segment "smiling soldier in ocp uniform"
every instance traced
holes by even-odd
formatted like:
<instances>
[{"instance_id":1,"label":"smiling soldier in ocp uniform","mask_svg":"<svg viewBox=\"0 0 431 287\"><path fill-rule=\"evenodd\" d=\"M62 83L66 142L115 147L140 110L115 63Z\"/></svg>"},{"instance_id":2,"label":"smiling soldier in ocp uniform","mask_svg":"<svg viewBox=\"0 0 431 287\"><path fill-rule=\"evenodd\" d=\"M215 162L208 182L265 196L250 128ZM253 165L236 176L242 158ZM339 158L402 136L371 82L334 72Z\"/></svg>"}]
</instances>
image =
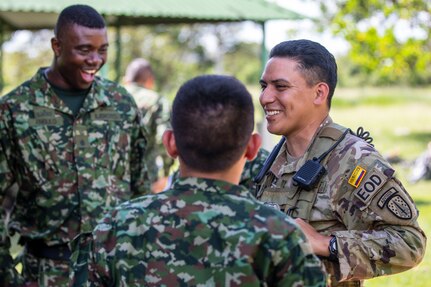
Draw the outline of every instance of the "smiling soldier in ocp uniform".
<instances>
[{"instance_id":1,"label":"smiling soldier in ocp uniform","mask_svg":"<svg viewBox=\"0 0 431 287\"><path fill-rule=\"evenodd\" d=\"M280 149L270 167L259 184L256 198L295 217L310 241L314 252L322 258L328 271L331 275L329 286L362 286L364 279L402 272L419 264L425 253L426 237L417 222L418 212L413 201L398 179L394 175L395 171L367 140L358 136L349 130L333 122L329 115L330 105L337 81L337 67L334 57L320 44L307 40L295 40L280 43L273 48L260 81L262 89L260 102L265 111L269 133L281 135L285 142L281 142Z\"/></svg>"}]
</instances>

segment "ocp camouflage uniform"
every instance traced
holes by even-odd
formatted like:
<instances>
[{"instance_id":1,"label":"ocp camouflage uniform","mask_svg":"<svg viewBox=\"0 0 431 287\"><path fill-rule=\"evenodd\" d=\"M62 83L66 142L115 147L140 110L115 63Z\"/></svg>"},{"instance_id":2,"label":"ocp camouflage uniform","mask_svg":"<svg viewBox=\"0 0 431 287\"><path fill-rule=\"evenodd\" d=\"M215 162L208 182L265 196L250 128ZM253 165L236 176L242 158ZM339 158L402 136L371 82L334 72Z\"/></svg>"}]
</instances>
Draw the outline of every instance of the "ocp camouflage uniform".
<instances>
[{"instance_id":1,"label":"ocp camouflage uniform","mask_svg":"<svg viewBox=\"0 0 431 287\"><path fill-rule=\"evenodd\" d=\"M166 99L154 91L142 87L135 83L125 84L125 87L134 98L143 115L143 122L147 132L147 142L146 161L148 166L149 176L152 182L156 181L159 177L167 177L174 162L174 161L166 152L162 142L162 136L165 130L170 127L169 121L170 119L170 104Z\"/></svg>"},{"instance_id":2,"label":"ocp camouflage uniform","mask_svg":"<svg viewBox=\"0 0 431 287\"><path fill-rule=\"evenodd\" d=\"M75 118L70 110L54 92L43 76L43 69L40 69L34 77L0 99L0 202L3 202L7 190L17 185L16 203L9 218L5 218L5 212L1 207L0 244L0 286L17 286L28 280L39 280L39 286L67 286L69 275L69 261L66 255L67 245L78 233L92 231L97 221L108 210L135 195L143 194L149 191L149 183L143 158L146 142L141 115L130 95L123 88L112 82L96 77L79 113ZM20 242L26 244L25 253L21 256L23 267L23 276L17 273L9 250L11 246L10 236L16 232L20 235ZM35 253L56 255L60 249L63 254L58 254L62 259L43 258Z\"/></svg>"},{"instance_id":3,"label":"ocp camouflage uniform","mask_svg":"<svg viewBox=\"0 0 431 287\"><path fill-rule=\"evenodd\" d=\"M364 279L401 272L417 265L422 259L425 251L426 237L417 222L418 212L414 203L400 182L394 176L394 171L385 159L368 143L354 135L348 134L322 162L327 171L316 187L309 191L299 188L292 180L293 175L307 160L318 157L329 149L341 136L345 128L334 123L328 117L328 124L318 131L311 144L303 157L296 159L288 155L284 145L264 179L257 196L261 201L279 205L284 212L305 220L323 235L336 235L339 263L324 259L327 270L331 275L331 286L361 286Z\"/></svg>"},{"instance_id":4,"label":"ocp camouflage uniform","mask_svg":"<svg viewBox=\"0 0 431 287\"><path fill-rule=\"evenodd\" d=\"M292 219L275 210L260 203L243 187L222 181L189 177L181 178L174 183L172 190L154 195L142 197L123 204L107 215L98 225L92 235L81 235L73 256L75 274L72 281L77 287L88 280L88 286L258 286L325 286L325 278L320 261L312 254L303 234Z\"/></svg>"}]
</instances>

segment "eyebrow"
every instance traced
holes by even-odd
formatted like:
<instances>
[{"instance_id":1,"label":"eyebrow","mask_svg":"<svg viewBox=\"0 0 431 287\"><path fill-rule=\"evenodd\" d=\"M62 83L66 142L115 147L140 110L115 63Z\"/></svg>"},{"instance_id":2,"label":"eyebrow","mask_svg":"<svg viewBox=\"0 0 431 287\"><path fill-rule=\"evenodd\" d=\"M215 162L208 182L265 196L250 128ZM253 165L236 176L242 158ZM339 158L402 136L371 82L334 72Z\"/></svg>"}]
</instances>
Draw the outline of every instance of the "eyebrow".
<instances>
[{"instance_id":1,"label":"eyebrow","mask_svg":"<svg viewBox=\"0 0 431 287\"><path fill-rule=\"evenodd\" d=\"M287 80L283 79L274 79L276 80L271 80L270 82L271 84L286 83L291 83ZM265 80L261 79L259 81L260 84L267 84L267 82Z\"/></svg>"}]
</instances>

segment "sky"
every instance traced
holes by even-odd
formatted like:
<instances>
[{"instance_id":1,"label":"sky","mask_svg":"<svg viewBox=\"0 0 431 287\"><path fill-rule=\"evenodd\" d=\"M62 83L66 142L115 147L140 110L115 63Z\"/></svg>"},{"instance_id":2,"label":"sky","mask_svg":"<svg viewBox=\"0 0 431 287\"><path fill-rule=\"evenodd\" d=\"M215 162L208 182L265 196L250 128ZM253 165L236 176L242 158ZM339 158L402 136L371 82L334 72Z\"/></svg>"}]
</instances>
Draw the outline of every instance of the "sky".
<instances>
[{"instance_id":1,"label":"sky","mask_svg":"<svg viewBox=\"0 0 431 287\"><path fill-rule=\"evenodd\" d=\"M312 40L320 43L326 47L329 51L335 55L341 55L346 53L349 47L348 43L343 39L332 36L329 30L322 33L317 33L315 28L310 20L297 20L293 21L285 20L272 20L266 22L265 26L266 34L266 42L265 44L268 50L270 49L278 43L290 39L298 39L303 38ZM317 2L310 0L267 0L285 8L311 18L319 17L320 11ZM262 37L261 28L257 25L251 22L246 24L242 35L240 36L246 41L254 41L261 42ZM291 34L293 29L297 30L297 34Z\"/></svg>"}]
</instances>

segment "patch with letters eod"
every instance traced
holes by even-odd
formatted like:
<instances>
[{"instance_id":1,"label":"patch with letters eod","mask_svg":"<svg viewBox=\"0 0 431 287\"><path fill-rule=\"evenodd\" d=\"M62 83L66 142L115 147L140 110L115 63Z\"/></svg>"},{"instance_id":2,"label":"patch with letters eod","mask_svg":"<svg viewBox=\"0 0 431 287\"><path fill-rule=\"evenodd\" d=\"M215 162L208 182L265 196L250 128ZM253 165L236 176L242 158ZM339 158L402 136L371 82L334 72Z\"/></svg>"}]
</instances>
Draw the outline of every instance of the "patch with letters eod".
<instances>
[{"instance_id":1,"label":"patch with letters eod","mask_svg":"<svg viewBox=\"0 0 431 287\"><path fill-rule=\"evenodd\" d=\"M387 176L384 175L382 171L375 166L362 181L362 182L355 191L354 194L357 198L365 204L368 204L374 196L383 186L387 181Z\"/></svg>"},{"instance_id":2,"label":"patch with letters eod","mask_svg":"<svg viewBox=\"0 0 431 287\"><path fill-rule=\"evenodd\" d=\"M397 194L399 192L393 187L391 187L391 188L384 192L382 196L378 199L377 205L382 209L386 206L390 212L394 214L397 217L401 219L411 219L412 217L412 211L408 203L401 196Z\"/></svg>"},{"instance_id":3,"label":"patch with letters eod","mask_svg":"<svg viewBox=\"0 0 431 287\"><path fill-rule=\"evenodd\" d=\"M348 181L349 184L355 187L358 187L364 177L366 173L366 170L360 166L358 166L360 165L356 166L350 177Z\"/></svg>"}]
</instances>

